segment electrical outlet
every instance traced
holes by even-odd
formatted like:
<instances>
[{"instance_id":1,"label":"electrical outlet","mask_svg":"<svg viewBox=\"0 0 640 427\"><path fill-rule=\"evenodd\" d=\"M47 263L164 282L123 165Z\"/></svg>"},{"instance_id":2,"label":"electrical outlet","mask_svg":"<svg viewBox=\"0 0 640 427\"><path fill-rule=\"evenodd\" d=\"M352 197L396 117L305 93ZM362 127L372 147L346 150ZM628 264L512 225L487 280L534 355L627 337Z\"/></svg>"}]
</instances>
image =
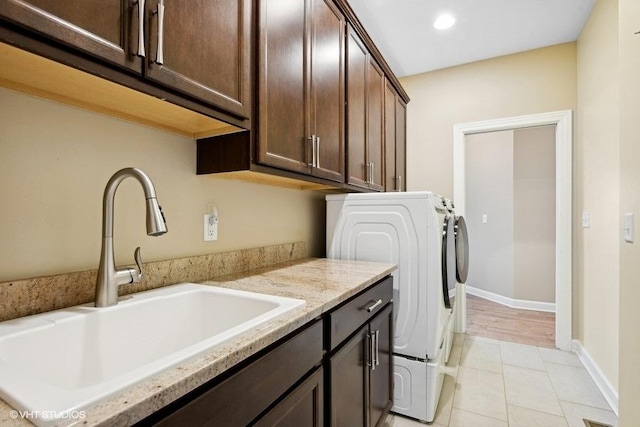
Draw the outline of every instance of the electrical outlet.
<instances>
[{"instance_id":1,"label":"electrical outlet","mask_svg":"<svg viewBox=\"0 0 640 427\"><path fill-rule=\"evenodd\" d=\"M218 237L218 216L211 214L204 214L204 241L216 241Z\"/></svg>"}]
</instances>

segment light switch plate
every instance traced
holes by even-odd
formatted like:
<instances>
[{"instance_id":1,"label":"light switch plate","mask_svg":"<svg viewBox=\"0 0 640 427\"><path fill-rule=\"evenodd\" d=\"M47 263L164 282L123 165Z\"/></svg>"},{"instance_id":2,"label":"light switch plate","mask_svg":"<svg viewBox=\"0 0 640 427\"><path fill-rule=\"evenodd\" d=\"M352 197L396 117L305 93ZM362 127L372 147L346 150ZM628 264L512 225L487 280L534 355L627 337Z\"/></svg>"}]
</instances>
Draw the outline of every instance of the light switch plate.
<instances>
[{"instance_id":1,"label":"light switch plate","mask_svg":"<svg viewBox=\"0 0 640 427\"><path fill-rule=\"evenodd\" d=\"M585 228L590 228L590 212L586 211L584 211L582 215L582 227Z\"/></svg>"},{"instance_id":2,"label":"light switch plate","mask_svg":"<svg viewBox=\"0 0 640 427\"><path fill-rule=\"evenodd\" d=\"M625 242L632 243L634 242L634 213L625 213L624 218L624 238Z\"/></svg>"}]
</instances>

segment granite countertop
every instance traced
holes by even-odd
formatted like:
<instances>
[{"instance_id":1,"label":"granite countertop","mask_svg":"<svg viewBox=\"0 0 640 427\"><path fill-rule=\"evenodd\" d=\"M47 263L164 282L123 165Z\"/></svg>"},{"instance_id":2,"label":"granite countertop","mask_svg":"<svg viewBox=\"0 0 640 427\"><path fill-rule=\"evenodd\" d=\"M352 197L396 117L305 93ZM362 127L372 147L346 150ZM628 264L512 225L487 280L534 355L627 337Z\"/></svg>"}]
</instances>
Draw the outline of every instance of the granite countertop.
<instances>
[{"instance_id":1,"label":"granite countertop","mask_svg":"<svg viewBox=\"0 0 640 427\"><path fill-rule=\"evenodd\" d=\"M85 409L85 418L64 420L54 425L113 426L127 426L139 421L285 336L393 272L397 266L389 264L327 259L305 259L215 278L202 283L209 285L301 299L306 300L304 305L216 347L146 380L100 403ZM0 425L13 426L32 425L26 420L12 418L16 414L8 404L0 399Z\"/></svg>"}]
</instances>

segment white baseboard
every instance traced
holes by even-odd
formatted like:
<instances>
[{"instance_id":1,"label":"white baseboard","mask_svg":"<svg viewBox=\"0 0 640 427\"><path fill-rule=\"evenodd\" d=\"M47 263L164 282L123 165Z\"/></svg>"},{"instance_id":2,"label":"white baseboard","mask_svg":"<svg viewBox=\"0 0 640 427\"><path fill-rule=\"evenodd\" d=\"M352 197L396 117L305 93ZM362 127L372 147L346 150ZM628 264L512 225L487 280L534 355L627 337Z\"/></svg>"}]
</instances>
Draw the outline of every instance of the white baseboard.
<instances>
[{"instance_id":1,"label":"white baseboard","mask_svg":"<svg viewBox=\"0 0 640 427\"><path fill-rule=\"evenodd\" d=\"M618 392L609 381L598 366L594 361L586 350L579 341L574 339L572 343L573 350L576 354L595 383L611 407L616 416L618 415Z\"/></svg>"},{"instance_id":2,"label":"white baseboard","mask_svg":"<svg viewBox=\"0 0 640 427\"><path fill-rule=\"evenodd\" d=\"M551 312L556 312L556 304L552 303L533 301L514 299L497 294L467 285L466 286L466 293L483 298L512 308L529 310Z\"/></svg>"}]
</instances>

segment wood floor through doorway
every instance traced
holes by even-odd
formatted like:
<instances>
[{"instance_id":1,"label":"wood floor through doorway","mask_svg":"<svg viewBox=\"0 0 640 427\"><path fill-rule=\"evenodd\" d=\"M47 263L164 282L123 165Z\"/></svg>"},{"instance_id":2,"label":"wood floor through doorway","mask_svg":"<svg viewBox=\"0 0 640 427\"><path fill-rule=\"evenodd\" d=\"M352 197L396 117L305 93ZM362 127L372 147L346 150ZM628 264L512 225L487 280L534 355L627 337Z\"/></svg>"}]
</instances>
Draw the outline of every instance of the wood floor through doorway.
<instances>
[{"instance_id":1,"label":"wood floor through doorway","mask_svg":"<svg viewBox=\"0 0 640 427\"><path fill-rule=\"evenodd\" d=\"M467 334L501 340L544 347L555 348L555 313L516 309L475 296L467 294Z\"/></svg>"}]
</instances>

